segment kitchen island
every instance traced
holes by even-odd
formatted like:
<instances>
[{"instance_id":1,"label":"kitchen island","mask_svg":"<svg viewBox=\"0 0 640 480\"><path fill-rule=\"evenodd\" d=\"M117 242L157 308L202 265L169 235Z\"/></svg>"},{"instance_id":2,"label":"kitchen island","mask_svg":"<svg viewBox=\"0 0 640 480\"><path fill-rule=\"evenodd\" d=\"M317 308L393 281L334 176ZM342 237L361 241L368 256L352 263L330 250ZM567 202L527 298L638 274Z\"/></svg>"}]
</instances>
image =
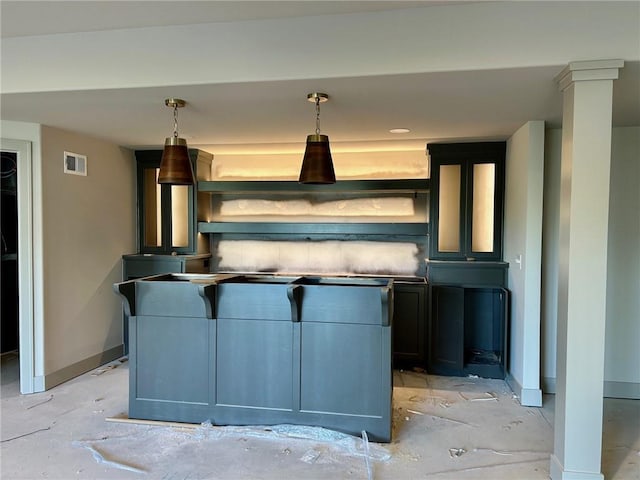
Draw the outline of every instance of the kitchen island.
<instances>
[{"instance_id":1,"label":"kitchen island","mask_svg":"<svg viewBox=\"0 0 640 480\"><path fill-rule=\"evenodd\" d=\"M320 426L359 436L364 429L373 441L391 441L392 376L391 369L391 321L393 317L393 279L365 278L215 274L167 274L116 284L114 289L122 296L129 315L130 353L129 418L199 423L209 420L213 425L256 425L295 424Z\"/></svg>"}]
</instances>

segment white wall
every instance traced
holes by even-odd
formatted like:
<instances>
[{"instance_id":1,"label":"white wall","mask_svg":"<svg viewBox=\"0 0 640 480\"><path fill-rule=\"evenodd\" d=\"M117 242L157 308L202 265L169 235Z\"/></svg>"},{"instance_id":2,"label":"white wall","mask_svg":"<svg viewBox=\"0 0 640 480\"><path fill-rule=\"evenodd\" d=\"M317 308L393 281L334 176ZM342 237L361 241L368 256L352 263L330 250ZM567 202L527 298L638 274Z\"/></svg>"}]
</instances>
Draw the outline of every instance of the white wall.
<instances>
[{"instance_id":1,"label":"white wall","mask_svg":"<svg viewBox=\"0 0 640 480\"><path fill-rule=\"evenodd\" d=\"M355 178L412 179L429 177L429 161L423 145L419 150L348 152L332 152L333 162L337 180ZM268 179L297 180L300 172L304 149L304 145L301 151L294 153L264 154L215 154L212 166L212 179L229 180Z\"/></svg>"},{"instance_id":2,"label":"white wall","mask_svg":"<svg viewBox=\"0 0 640 480\"><path fill-rule=\"evenodd\" d=\"M640 127L614 128L612 138L612 159L610 188L607 289L607 319L605 341L605 394L617 396L640 398Z\"/></svg>"},{"instance_id":3,"label":"white wall","mask_svg":"<svg viewBox=\"0 0 640 480\"><path fill-rule=\"evenodd\" d=\"M135 252L136 247L135 184L135 172L133 152L103 141L71 132L44 126L42 132L43 269L44 273L45 375L47 388L93 367L105 355L114 355L123 344L121 300L113 293L112 284L122 279L121 254ZM63 173L63 151L87 155L87 177Z\"/></svg>"},{"instance_id":4,"label":"white wall","mask_svg":"<svg viewBox=\"0 0 640 480\"><path fill-rule=\"evenodd\" d=\"M604 386L605 396L640 398L640 372L637 367L640 363L640 295L640 186L640 127L613 128L612 134L611 185L609 219L607 291L607 311ZM546 131L543 242L542 345L542 374L544 391L555 392L556 364L556 344L558 265L559 204L561 143L561 130L555 129Z\"/></svg>"},{"instance_id":5,"label":"white wall","mask_svg":"<svg viewBox=\"0 0 640 480\"><path fill-rule=\"evenodd\" d=\"M562 133L561 129L550 129L545 132L544 193L543 218L542 290L541 299L542 306L541 345L543 390L548 393L555 392L558 295L559 256L559 236L560 220L559 215L561 168L561 151Z\"/></svg>"},{"instance_id":6,"label":"white wall","mask_svg":"<svg viewBox=\"0 0 640 480\"><path fill-rule=\"evenodd\" d=\"M520 397L522 405L541 406L542 398L540 387L540 310L543 190L544 150L544 121L531 121L519 129L507 142L505 181L504 260L510 263L508 271L508 287L511 293L511 308L509 370L507 380Z\"/></svg>"}]
</instances>

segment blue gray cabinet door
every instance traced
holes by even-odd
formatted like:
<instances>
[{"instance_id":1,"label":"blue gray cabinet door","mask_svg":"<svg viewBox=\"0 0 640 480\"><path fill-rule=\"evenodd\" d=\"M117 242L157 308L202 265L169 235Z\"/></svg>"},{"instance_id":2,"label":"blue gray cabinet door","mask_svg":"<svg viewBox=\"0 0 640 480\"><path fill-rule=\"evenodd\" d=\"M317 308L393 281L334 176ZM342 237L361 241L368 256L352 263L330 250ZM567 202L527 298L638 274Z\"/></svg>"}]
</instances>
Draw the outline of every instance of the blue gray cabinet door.
<instances>
[{"instance_id":1,"label":"blue gray cabinet door","mask_svg":"<svg viewBox=\"0 0 640 480\"><path fill-rule=\"evenodd\" d=\"M380 417L384 410L384 399L380 392L384 391L385 370L390 370L388 355L384 355L386 346L383 339L388 332L388 328L375 325L362 325L327 323L303 323L301 343L301 393L300 398L301 412L322 412L346 416L352 415Z\"/></svg>"},{"instance_id":2,"label":"blue gray cabinet door","mask_svg":"<svg viewBox=\"0 0 640 480\"><path fill-rule=\"evenodd\" d=\"M152 315L129 316L130 328L130 388L129 417L195 423L200 423L209 419L210 393L211 383L208 366L210 362L215 331L215 321L207 318L189 317L176 317Z\"/></svg>"},{"instance_id":3,"label":"blue gray cabinet door","mask_svg":"<svg viewBox=\"0 0 640 480\"><path fill-rule=\"evenodd\" d=\"M290 320L236 319L219 318L217 331L216 406L242 407L265 410L289 411L293 410L293 332L294 324Z\"/></svg>"}]
</instances>

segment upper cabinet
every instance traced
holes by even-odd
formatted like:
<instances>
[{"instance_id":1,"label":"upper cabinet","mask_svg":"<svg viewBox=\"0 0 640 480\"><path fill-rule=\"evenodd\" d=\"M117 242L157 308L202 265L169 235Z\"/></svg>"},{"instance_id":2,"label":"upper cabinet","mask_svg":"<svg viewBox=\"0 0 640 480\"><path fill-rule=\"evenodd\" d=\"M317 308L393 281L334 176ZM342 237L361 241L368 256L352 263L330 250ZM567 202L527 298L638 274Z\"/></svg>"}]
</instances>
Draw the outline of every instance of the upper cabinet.
<instances>
[{"instance_id":1,"label":"upper cabinet","mask_svg":"<svg viewBox=\"0 0 640 480\"><path fill-rule=\"evenodd\" d=\"M504 171L506 146L506 142L483 142L481 143L429 144L427 148L431 158L431 229L430 258L434 260L474 260L499 261L502 257L502 237L503 215Z\"/></svg>"},{"instance_id":2,"label":"upper cabinet","mask_svg":"<svg viewBox=\"0 0 640 480\"><path fill-rule=\"evenodd\" d=\"M139 228L138 239L139 253L168 254L190 254L208 252L208 242L204 241L198 242L197 226L198 220L208 220L210 207L208 195L199 194L195 186L161 185L156 182L163 150L141 150L135 152L137 167L138 224ZM189 152L196 178L200 181L210 180L212 155L192 148Z\"/></svg>"}]
</instances>

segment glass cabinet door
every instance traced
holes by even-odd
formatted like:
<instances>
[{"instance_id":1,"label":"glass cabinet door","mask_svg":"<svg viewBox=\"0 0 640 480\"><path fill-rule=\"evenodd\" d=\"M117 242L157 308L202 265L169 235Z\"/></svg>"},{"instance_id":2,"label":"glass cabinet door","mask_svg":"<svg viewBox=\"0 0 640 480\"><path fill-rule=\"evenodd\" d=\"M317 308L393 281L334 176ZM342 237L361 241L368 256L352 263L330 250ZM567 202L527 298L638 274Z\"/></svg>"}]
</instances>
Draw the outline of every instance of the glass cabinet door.
<instances>
[{"instance_id":1,"label":"glass cabinet door","mask_svg":"<svg viewBox=\"0 0 640 480\"><path fill-rule=\"evenodd\" d=\"M451 144L428 144L432 165L432 176L433 196L431 216L432 236L430 243L430 258L436 260L502 260L502 209L504 181L505 142L487 142L483 143Z\"/></svg>"},{"instance_id":2,"label":"glass cabinet door","mask_svg":"<svg viewBox=\"0 0 640 480\"><path fill-rule=\"evenodd\" d=\"M194 205L194 186L159 185L157 181L162 151L142 151L136 153L137 159L139 246L140 253L154 253L158 254L181 253L195 253L194 221L193 217Z\"/></svg>"},{"instance_id":3,"label":"glass cabinet door","mask_svg":"<svg viewBox=\"0 0 640 480\"><path fill-rule=\"evenodd\" d=\"M438 223L437 248L439 252L454 253L461 252L461 220L462 166L458 164L441 165L439 170L438 195L439 212L438 213Z\"/></svg>"},{"instance_id":4,"label":"glass cabinet door","mask_svg":"<svg viewBox=\"0 0 640 480\"><path fill-rule=\"evenodd\" d=\"M493 253L495 249L495 203L496 181L496 164L492 162L490 163L474 163L470 165L470 177L472 197L470 206L471 210L470 220L471 244L469 251L473 254L480 253Z\"/></svg>"},{"instance_id":5,"label":"glass cabinet door","mask_svg":"<svg viewBox=\"0 0 640 480\"><path fill-rule=\"evenodd\" d=\"M144 168L142 171L142 178L143 212L141 212L142 238L142 244L144 248L157 248L162 247L162 190L161 185L157 184L158 168Z\"/></svg>"},{"instance_id":6,"label":"glass cabinet door","mask_svg":"<svg viewBox=\"0 0 640 480\"><path fill-rule=\"evenodd\" d=\"M171 244L173 248L184 248L189 246L189 233L190 213L189 204L190 194L193 187L172 185L171 190Z\"/></svg>"}]
</instances>

